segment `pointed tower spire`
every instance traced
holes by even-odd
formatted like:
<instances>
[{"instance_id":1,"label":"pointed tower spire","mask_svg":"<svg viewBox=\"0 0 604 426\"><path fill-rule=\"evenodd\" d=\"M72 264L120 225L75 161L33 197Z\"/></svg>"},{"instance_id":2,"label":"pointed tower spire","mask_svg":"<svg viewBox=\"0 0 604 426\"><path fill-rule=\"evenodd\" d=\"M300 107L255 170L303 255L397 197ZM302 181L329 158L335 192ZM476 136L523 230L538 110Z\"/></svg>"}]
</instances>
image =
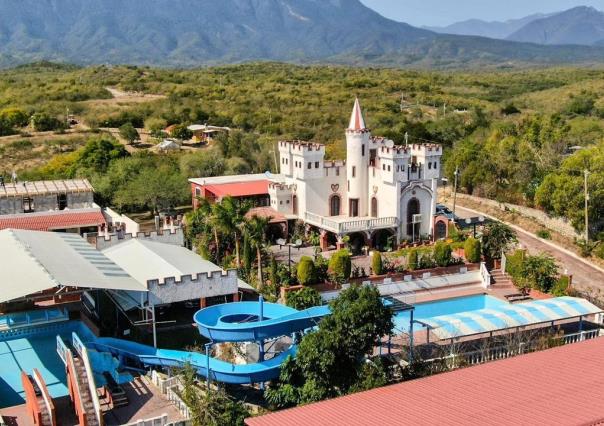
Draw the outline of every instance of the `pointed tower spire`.
<instances>
[{"instance_id":1,"label":"pointed tower spire","mask_svg":"<svg viewBox=\"0 0 604 426\"><path fill-rule=\"evenodd\" d=\"M359 131L366 130L365 122L363 117L362 112L358 98L355 98L355 101L351 116L349 125L348 130Z\"/></svg>"}]
</instances>

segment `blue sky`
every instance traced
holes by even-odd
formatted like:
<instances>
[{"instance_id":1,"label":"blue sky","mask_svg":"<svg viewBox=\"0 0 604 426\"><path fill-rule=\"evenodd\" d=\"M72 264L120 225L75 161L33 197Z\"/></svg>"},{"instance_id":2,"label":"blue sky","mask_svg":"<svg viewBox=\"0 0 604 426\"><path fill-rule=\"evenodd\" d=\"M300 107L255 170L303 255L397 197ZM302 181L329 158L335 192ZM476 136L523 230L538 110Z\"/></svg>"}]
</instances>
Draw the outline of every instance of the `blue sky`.
<instances>
[{"instance_id":1,"label":"blue sky","mask_svg":"<svg viewBox=\"0 0 604 426\"><path fill-rule=\"evenodd\" d=\"M398 21L402 21L417 26L427 25L432 26L441 26L472 18L487 20L504 20L523 17L535 13L547 13L560 11L582 5L591 6L604 10L604 0L457 0L360 0L365 4L387 17Z\"/></svg>"}]
</instances>

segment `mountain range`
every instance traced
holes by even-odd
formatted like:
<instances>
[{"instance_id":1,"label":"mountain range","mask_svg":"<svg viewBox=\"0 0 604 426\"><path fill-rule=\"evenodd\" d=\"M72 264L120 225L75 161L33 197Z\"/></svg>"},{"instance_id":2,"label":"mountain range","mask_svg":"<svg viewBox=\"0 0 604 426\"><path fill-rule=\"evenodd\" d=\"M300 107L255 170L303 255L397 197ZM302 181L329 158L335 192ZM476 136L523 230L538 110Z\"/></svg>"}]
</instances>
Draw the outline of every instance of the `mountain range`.
<instances>
[{"instance_id":1,"label":"mountain range","mask_svg":"<svg viewBox=\"0 0 604 426\"><path fill-rule=\"evenodd\" d=\"M582 47L541 46L534 44L469 36L441 34L390 20L363 5L360 0L15 0L1 0L0 5L0 67L41 60L63 61L78 64L121 63L168 66L198 66L258 60L289 61L299 63L322 63L450 68L464 66L511 66L521 64L547 64L604 62L604 46Z\"/></svg>"},{"instance_id":2,"label":"mountain range","mask_svg":"<svg viewBox=\"0 0 604 426\"><path fill-rule=\"evenodd\" d=\"M473 19L455 23L444 27L422 27L426 29L443 34L473 35L505 40L532 43L546 45L584 45L588 46L604 44L604 13L592 7L580 6L562 12L549 14L536 14L503 22L495 21L488 22L483 20Z\"/></svg>"}]
</instances>

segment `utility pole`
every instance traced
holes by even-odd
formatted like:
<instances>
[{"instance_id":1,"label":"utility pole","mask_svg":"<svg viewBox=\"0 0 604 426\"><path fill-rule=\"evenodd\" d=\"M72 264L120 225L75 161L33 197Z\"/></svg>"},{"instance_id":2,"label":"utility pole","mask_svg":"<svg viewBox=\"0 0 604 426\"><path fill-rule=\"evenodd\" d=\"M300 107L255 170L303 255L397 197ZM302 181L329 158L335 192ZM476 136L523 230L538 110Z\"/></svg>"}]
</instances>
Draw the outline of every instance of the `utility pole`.
<instances>
[{"instance_id":1,"label":"utility pole","mask_svg":"<svg viewBox=\"0 0 604 426\"><path fill-rule=\"evenodd\" d=\"M457 189L458 181L459 169L457 165L454 174L454 186L453 205L453 214L455 218L456 208L456 201Z\"/></svg>"},{"instance_id":2,"label":"utility pole","mask_svg":"<svg viewBox=\"0 0 604 426\"><path fill-rule=\"evenodd\" d=\"M584 200L585 206L584 204L585 226L585 240L587 244L589 241L589 228L588 205L589 200L588 183L588 177L590 173L587 169L584 169Z\"/></svg>"}]
</instances>

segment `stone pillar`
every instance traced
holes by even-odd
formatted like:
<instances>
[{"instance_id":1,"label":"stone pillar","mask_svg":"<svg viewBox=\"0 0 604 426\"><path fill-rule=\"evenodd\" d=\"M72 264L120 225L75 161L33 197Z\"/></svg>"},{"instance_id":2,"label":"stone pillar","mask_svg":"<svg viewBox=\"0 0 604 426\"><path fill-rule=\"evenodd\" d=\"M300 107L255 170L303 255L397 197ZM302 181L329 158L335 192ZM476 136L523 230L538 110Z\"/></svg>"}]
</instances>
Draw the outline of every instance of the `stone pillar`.
<instances>
[{"instance_id":1,"label":"stone pillar","mask_svg":"<svg viewBox=\"0 0 604 426\"><path fill-rule=\"evenodd\" d=\"M232 298L232 302L239 302L239 293L237 292L235 293L233 293Z\"/></svg>"},{"instance_id":2,"label":"stone pillar","mask_svg":"<svg viewBox=\"0 0 604 426\"><path fill-rule=\"evenodd\" d=\"M201 309L206 308L207 306L207 299L205 298L201 298L200 301L200 305Z\"/></svg>"},{"instance_id":3,"label":"stone pillar","mask_svg":"<svg viewBox=\"0 0 604 426\"><path fill-rule=\"evenodd\" d=\"M320 233L320 247L322 251L326 251L328 248L328 235L327 231L323 230L321 230Z\"/></svg>"}]
</instances>

